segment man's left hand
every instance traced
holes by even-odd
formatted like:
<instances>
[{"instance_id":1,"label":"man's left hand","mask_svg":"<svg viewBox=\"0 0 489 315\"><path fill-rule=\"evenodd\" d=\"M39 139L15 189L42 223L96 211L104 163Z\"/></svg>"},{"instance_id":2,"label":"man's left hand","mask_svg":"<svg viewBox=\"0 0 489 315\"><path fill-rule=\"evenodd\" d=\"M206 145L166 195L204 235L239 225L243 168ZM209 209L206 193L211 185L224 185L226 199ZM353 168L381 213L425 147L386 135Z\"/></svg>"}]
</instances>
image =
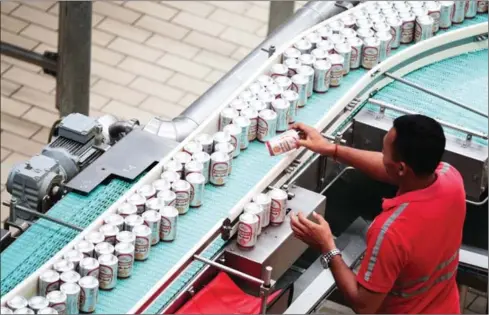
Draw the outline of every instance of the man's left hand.
<instances>
[{"instance_id":1,"label":"man's left hand","mask_svg":"<svg viewBox=\"0 0 489 315\"><path fill-rule=\"evenodd\" d=\"M296 237L305 243L319 250L323 253L326 253L336 248L330 227L323 217L315 212L313 212L313 217L317 223L314 222L308 219L300 212L297 215L291 212L291 226L295 236Z\"/></svg>"}]
</instances>

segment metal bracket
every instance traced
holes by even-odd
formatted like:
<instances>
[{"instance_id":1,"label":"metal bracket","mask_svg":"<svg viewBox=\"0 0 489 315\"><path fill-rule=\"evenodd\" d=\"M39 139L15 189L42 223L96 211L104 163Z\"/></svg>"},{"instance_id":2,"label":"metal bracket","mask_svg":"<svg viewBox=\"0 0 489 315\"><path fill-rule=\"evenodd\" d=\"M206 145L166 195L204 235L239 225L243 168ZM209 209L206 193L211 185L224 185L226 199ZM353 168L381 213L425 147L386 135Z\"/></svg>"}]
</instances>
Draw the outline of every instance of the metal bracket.
<instances>
[{"instance_id":1,"label":"metal bracket","mask_svg":"<svg viewBox=\"0 0 489 315\"><path fill-rule=\"evenodd\" d=\"M268 57L270 58L276 51L276 47L274 45L270 45L268 50L264 48L261 48L261 50L268 53Z\"/></svg>"},{"instance_id":2,"label":"metal bracket","mask_svg":"<svg viewBox=\"0 0 489 315\"><path fill-rule=\"evenodd\" d=\"M45 58L54 62L57 64L58 62L59 57L59 53L57 52L46 51L42 54ZM46 74L48 74L54 77L56 77L57 73L57 71L54 71L50 69L44 68L43 67L43 72Z\"/></svg>"}]
</instances>

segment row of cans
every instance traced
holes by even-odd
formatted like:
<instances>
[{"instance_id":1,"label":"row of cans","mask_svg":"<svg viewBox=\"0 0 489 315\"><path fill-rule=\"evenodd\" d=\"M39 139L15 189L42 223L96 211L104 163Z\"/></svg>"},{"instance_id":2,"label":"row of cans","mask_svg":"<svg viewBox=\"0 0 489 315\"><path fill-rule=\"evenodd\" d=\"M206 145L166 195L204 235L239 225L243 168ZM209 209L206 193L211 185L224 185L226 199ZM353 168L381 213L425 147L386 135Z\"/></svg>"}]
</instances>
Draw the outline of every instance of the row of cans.
<instances>
[{"instance_id":1,"label":"row of cans","mask_svg":"<svg viewBox=\"0 0 489 315\"><path fill-rule=\"evenodd\" d=\"M237 234L237 243L240 248L250 250L256 245L259 236L268 225L276 226L282 224L285 220L287 212L287 203L288 195L286 191L279 189L274 189L266 193L262 193L254 197L252 201L246 204L239 218Z\"/></svg>"}]
</instances>

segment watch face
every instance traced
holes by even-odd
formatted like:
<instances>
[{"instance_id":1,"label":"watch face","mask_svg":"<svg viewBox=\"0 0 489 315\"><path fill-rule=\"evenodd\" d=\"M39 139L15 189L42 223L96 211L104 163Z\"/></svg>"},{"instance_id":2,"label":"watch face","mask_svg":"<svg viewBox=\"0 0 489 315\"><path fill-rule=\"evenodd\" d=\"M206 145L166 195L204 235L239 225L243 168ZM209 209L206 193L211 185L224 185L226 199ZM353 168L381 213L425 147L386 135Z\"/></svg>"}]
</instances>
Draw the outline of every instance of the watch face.
<instances>
[{"instance_id":1,"label":"watch face","mask_svg":"<svg viewBox=\"0 0 489 315\"><path fill-rule=\"evenodd\" d=\"M323 256L321 256L320 261L324 269L327 269L329 267L328 264L328 263L325 257Z\"/></svg>"}]
</instances>

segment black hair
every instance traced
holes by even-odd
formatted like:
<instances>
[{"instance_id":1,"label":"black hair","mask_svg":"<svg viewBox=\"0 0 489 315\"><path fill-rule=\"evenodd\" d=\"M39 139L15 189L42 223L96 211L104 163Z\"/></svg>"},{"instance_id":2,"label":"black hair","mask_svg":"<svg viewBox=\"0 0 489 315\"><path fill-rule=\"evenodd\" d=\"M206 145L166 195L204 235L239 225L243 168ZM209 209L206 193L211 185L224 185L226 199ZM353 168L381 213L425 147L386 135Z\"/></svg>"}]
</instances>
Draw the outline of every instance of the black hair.
<instances>
[{"instance_id":1,"label":"black hair","mask_svg":"<svg viewBox=\"0 0 489 315\"><path fill-rule=\"evenodd\" d=\"M394 155L397 160L406 163L413 171L418 176L429 176L434 172L441 161L445 148L446 140L442 126L435 120L429 117L422 115L404 115L395 119L393 125L396 131L396 136L393 143Z\"/></svg>"}]
</instances>

